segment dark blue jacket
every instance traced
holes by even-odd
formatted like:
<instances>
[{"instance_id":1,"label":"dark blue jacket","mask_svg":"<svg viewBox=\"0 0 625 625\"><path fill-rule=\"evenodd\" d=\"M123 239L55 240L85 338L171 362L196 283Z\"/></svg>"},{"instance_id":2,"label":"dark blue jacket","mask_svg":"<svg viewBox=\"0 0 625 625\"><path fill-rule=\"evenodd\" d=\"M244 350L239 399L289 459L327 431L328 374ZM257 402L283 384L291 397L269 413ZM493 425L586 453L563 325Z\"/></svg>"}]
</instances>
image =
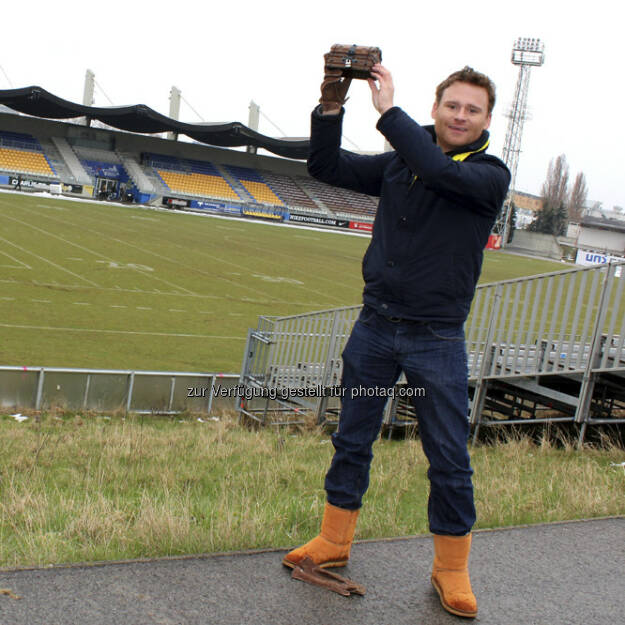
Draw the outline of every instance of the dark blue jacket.
<instances>
[{"instance_id":1,"label":"dark blue jacket","mask_svg":"<svg viewBox=\"0 0 625 625\"><path fill-rule=\"evenodd\" d=\"M362 269L365 283L363 301L382 314L401 318L461 323L466 320L481 269L484 248L497 215L505 198L510 180L509 171L500 159L483 153L489 143L486 130L476 142L446 154L437 146L433 127L422 127L398 107L393 107L380 117L377 127L396 151L375 155L360 155L340 149L343 109L338 116L323 116L313 110L308 170L312 176L329 184L380 197L371 242L363 258Z\"/></svg>"}]
</instances>

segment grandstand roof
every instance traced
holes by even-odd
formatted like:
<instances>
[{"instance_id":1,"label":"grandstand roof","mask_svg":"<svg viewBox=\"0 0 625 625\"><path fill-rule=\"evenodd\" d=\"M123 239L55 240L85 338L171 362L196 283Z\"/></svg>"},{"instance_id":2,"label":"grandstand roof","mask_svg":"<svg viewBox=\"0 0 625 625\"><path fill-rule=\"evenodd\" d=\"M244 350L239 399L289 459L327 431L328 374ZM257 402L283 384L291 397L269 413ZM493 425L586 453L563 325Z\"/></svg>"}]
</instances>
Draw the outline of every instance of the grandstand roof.
<instances>
[{"instance_id":1,"label":"grandstand roof","mask_svg":"<svg viewBox=\"0 0 625 625\"><path fill-rule=\"evenodd\" d=\"M263 148L282 157L297 159L307 159L309 140L305 139L274 138L263 135L238 122L199 124L184 123L163 115L143 104L128 106L104 107L93 107L67 101L37 86L16 89L0 90L0 103L22 113L37 117L53 119L70 119L80 117L96 119L114 128L137 133L151 133L172 132L185 135L200 142L212 145L226 147L234 147L250 145Z\"/></svg>"}]
</instances>

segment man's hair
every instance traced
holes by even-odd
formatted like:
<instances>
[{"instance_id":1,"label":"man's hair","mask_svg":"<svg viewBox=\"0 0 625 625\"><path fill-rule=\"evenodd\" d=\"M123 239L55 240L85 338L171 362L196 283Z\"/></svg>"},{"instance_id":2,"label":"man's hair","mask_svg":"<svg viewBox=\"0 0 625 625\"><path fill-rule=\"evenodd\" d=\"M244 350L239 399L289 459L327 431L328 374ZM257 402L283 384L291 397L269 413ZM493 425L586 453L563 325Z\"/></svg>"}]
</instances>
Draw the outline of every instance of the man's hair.
<instances>
[{"instance_id":1,"label":"man's hair","mask_svg":"<svg viewBox=\"0 0 625 625\"><path fill-rule=\"evenodd\" d=\"M436 102L440 103L444 90L456 82L464 82L486 89L488 96L488 113L491 114L495 104L495 85L488 76L479 72L466 65L464 68L451 74L442 82L436 87Z\"/></svg>"}]
</instances>

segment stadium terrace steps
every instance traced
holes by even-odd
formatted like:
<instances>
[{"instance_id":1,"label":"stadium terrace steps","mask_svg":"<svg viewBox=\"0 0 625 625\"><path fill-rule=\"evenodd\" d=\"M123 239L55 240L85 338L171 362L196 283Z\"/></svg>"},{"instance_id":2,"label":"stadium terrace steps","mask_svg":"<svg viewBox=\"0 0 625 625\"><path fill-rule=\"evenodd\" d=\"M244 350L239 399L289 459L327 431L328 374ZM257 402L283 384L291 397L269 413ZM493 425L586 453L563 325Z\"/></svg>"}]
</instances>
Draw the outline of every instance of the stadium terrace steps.
<instances>
[{"instance_id":1,"label":"stadium terrace steps","mask_svg":"<svg viewBox=\"0 0 625 625\"><path fill-rule=\"evenodd\" d=\"M275 190L270 187L259 171L250 168L240 167L230 165L225 167L229 174L237 180L246 190L255 202L281 207L285 206L285 202L279 197Z\"/></svg>"},{"instance_id":2,"label":"stadium terrace steps","mask_svg":"<svg viewBox=\"0 0 625 625\"><path fill-rule=\"evenodd\" d=\"M121 160L116 152L109 150L80 146L74 146L74 151L81 160L98 161L109 163L121 164Z\"/></svg>"},{"instance_id":3,"label":"stadium terrace steps","mask_svg":"<svg viewBox=\"0 0 625 625\"><path fill-rule=\"evenodd\" d=\"M48 138L41 138L40 141L42 149L53 169L56 173L59 179L64 182L73 184L78 183L78 181L69 168L66 162L54 143Z\"/></svg>"},{"instance_id":4,"label":"stadium terrace steps","mask_svg":"<svg viewBox=\"0 0 625 625\"><path fill-rule=\"evenodd\" d=\"M140 192L152 195L158 192L154 184L148 177L132 154L121 152L116 153L133 183Z\"/></svg>"},{"instance_id":5,"label":"stadium terrace steps","mask_svg":"<svg viewBox=\"0 0 625 625\"><path fill-rule=\"evenodd\" d=\"M78 158L67 141L63 138L59 137L52 137L51 142L56 148L61 156L65 164L78 184L88 185L92 183L92 182L89 176L82 166Z\"/></svg>"},{"instance_id":6,"label":"stadium terrace steps","mask_svg":"<svg viewBox=\"0 0 625 625\"><path fill-rule=\"evenodd\" d=\"M230 173L228 167L224 166L216 165L219 172L222 176L232 187L238 194L241 199L249 203L254 203L254 198L249 192L241 183L238 178Z\"/></svg>"},{"instance_id":7,"label":"stadium terrace steps","mask_svg":"<svg viewBox=\"0 0 625 625\"><path fill-rule=\"evenodd\" d=\"M221 175L216 166L209 162L186 159L179 159L175 157L155 154L145 154L146 160L162 183L167 187L168 191L196 197L207 197L232 201L240 201L239 195L229 182Z\"/></svg>"},{"instance_id":8,"label":"stadium terrace steps","mask_svg":"<svg viewBox=\"0 0 625 625\"><path fill-rule=\"evenodd\" d=\"M366 195L343 189L331 186L311 178L297 177L298 182L304 187L311 197L316 197L326 208L335 213L339 212L351 214L359 214L371 217L375 215L376 206L374 200Z\"/></svg>"},{"instance_id":9,"label":"stadium terrace steps","mask_svg":"<svg viewBox=\"0 0 625 625\"><path fill-rule=\"evenodd\" d=\"M263 172L264 177L270 187L276 190L277 195L282 198L288 206L295 207L317 214L328 214L325 208L319 207L306 193L291 176L282 176L268 172Z\"/></svg>"}]
</instances>

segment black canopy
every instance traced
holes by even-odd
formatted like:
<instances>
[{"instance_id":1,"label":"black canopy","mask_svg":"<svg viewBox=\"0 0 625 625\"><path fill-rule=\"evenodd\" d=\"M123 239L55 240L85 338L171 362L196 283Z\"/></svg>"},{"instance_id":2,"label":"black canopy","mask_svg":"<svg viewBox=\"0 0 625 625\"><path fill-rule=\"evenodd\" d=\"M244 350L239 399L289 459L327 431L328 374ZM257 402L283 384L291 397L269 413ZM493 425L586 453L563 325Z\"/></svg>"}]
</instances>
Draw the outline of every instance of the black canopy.
<instances>
[{"instance_id":1,"label":"black canopy","mask_svg":"<svg viewBox=\"0 0 625 625\"><path fill-rule=\"evenodd\" d=\"M127 131L142 133L151 133L172 132L186 135L200 142L216 146L231 147L250 145L263 148L282 157L297 159L307 159L309 141L305 139L277 139L263 135L238 122L199 124L184 123L165 116L142 104L130 106L108 107L92 107L71 102L58 97L38 86L15 89L0 90L0 103L19 112L38 117L53 119L69 119L79 117L86 117L98 120L112 127Z\"/></svg>"}]
</instances>

